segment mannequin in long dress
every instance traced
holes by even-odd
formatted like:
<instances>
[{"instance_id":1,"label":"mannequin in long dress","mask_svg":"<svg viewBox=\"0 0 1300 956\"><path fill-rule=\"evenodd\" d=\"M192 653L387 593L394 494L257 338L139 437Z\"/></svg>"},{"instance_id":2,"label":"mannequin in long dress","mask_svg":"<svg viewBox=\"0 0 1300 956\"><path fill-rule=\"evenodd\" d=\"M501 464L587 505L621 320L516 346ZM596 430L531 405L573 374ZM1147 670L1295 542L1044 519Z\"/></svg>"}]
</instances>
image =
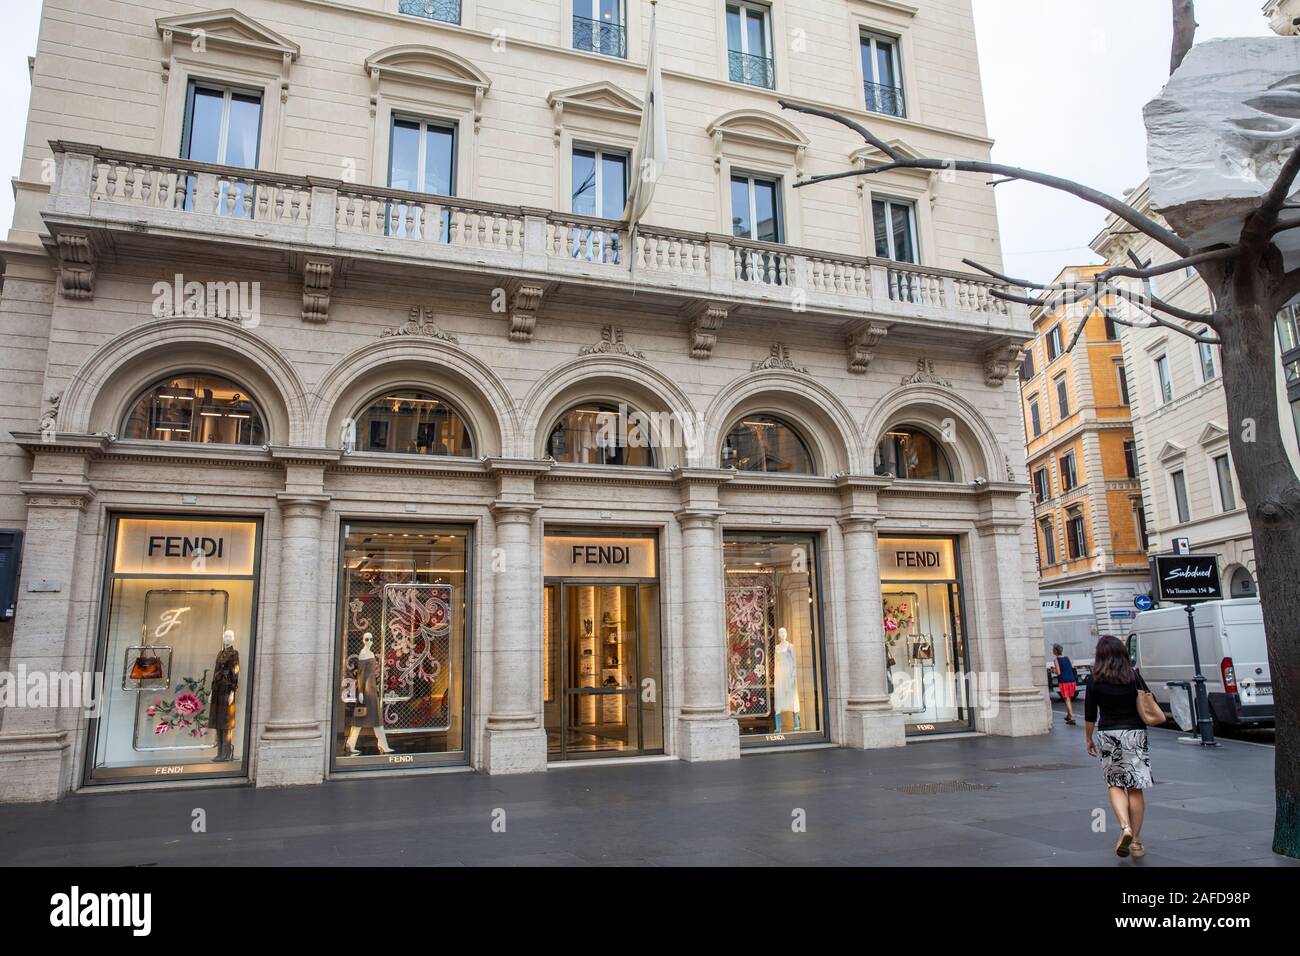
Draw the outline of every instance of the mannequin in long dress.
<instances>
[{"instance_id":1,"label":"mannequin in long dress","mask_svg":"<svg viewBox=\"0 0 1300 956\"><path fill-rule=\"evenodd\" d=\"M379 664L372 647L373 638L370 632L363 634L363 647L357 657L356 700L350 715L350 727L346 745L347 756L359 756L356 746L362 729L368 727L372 729L377 740L380 755L392 753L387 741L383 724L382 699L379 690ZM358 709L364 710L360 715Z\"/></svg>"},{"instance_id":2,"label":"mannequin in long dress","mask_svg":"<svg viewBox=\"0 0 1300 956\"><path fill-rule=\"evenodd\" d=\"M797 658L795 646L789 640L787 628L781 626L778 630L778 642L775 648L774 658L775 708L775 729L778 734L782 731L782 715L787 712L793 713L795 731L800 731L800 704L797 685Z\"/></svg>"},{"instance_id":3,"label":"mannequin in long dress","mask_svg":"<svg viewBox=\"0 0 1300 956\"><path fill-rule=\"evenodd\" d=\"M217 762L234 760L233 737L236 721L236 692L239 680L239 653L234 647L235 636L233 630L227 629L223 632L222 645L215 662L209 708L209 727L217 733Z\"/></svg>"}]
</instances>

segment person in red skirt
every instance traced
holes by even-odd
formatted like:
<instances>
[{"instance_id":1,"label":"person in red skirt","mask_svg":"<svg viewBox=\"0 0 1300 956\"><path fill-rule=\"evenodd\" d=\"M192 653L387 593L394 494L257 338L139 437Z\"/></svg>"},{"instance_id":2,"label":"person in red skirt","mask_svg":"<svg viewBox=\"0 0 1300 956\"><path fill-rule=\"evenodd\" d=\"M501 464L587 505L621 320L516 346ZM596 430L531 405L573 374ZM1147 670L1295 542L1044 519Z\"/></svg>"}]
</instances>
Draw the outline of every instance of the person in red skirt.
<instances>
[{"instance_id":1,"label":"person in red skirt","mask_svg":"<svg viewBox=\"0 0 1300 956\"><path fill-rule=\"evenodd\" d=\"M1076 725L1073 709L1073 701L1077 694L1077 675L1070 659L1063 655L1063 648L1059 643L1053 645L1053 653L1054 657L1053 670L1057 679L1059 689L1065 702L1066 710L1065 722L1070 725Z\"/></svg>"}]
</instances>

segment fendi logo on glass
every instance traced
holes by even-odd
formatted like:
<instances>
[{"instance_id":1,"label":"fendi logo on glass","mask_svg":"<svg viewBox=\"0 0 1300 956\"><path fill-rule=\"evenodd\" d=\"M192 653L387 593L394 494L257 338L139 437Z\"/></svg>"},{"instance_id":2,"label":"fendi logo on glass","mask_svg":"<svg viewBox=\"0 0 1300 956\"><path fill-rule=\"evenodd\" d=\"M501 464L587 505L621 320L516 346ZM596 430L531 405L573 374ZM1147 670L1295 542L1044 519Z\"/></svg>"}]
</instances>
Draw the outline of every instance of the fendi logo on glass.
<instances>
[{"instance_id":1,"label":"fendi logo on glass","mask_svg":"<svg viewBox=\"0 0 1300 956\"><path fill-rule=\"evenodd\" d=\"M937 568L941 566L942 562L940 553L936 551L900 551L895 551L895 559L898 566L913 568Z\"/></svg>"},{"instance_id":2,"label":"fendi logo on glass","mask_svg":"<svg viewBox=\"0 0 1300 956\"><path fill-rule=\"evenodd\" d=\"M190 558L199 553L208 558L224 556L224 537L179 536L153 535L148 538L147 556L152 558L159 555L169 558Z\"/></svg>"},{"instance_id":3,"label":"fendi logo on glass","mask_svg":"<svg viewBox=\"0 0 1300 956\"><path fill-rule=\"evenodd\" d=\"M627 546L609 545L573 545L571 551L571 561L575 564L600 565L628 565L631 560L631 550Z\"/></svg>"}]
</instances>

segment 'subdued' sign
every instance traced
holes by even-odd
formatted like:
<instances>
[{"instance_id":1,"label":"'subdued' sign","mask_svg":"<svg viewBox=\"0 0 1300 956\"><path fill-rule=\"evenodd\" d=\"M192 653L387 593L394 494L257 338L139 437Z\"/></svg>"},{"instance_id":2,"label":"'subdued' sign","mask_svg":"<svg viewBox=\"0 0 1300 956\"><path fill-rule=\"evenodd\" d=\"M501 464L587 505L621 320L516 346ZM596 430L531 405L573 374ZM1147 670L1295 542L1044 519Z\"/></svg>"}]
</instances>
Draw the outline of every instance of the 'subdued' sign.
<instances>
[{"instance_id":1,"label":"'subdued' sign","mask_svg":"<svg viewBox=\"0 0 1300 956\"><path fill-rule=\"evenodd\" d=\"M1152 558L1151 567L1153 590L1159 601L1174 603L1194 603L1219 599L1223 597L1218 569L1217 556L1212 554L1157 555Z\"/></svg>"}]
</instances>

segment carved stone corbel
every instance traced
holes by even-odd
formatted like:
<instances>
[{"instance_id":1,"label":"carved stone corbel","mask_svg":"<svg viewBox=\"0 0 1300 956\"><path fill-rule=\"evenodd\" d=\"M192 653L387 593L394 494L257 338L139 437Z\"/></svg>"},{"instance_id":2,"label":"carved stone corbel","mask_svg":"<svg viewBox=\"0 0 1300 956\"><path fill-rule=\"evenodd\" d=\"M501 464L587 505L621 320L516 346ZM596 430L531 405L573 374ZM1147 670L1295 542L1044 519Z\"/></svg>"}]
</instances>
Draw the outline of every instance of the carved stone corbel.
<instances>
[{"instance_id":1,"label":"carved stone corbel","mask_svg":"<svg viewBox=\"0 0 1300 956\"><path fill-rule=\"evenodd\" d=\"M511 341L527 343L532 341L539 310L548 288L545 284L533 280L507 279L502 282L505 293L505 302L509 325L508 336Z\"/></svg>"},{"instance_id":2,"label":"carved stone corbel","mask_svg":"<svg viewBox=\"0 0 1300 956\"><path fill-rule=\"evenodd\" d=\"M333 259L307 257L304 262L303 273L302 320L321 323L327 321L335 266Z\"/></svg>"},{"instance_id":3,"label":"carved stone corbel","mask_svg":"<svg viewBox=\"0 0 1300 956\"><path fill-rule=\"evenodd\" d=\"M94 292L96 257L93 241L88 233L78 232L60 232L57 238L59 266L59 290L66 299L88 300L93 298Z\"/></svg>"},{"instance_id":4,"label":"carved stone corbel","mask_svg":"<svg viewBox=\"0 0 1300 956\"><path fill-rule=\"evenodd\" d=\"M1004 345L987 351L984 355L984 367L986 378L986 385L992 388L1001 388L1008 376L1016 374L1023 360L1023 351L1020 345Z\"/></svg>"},{"instance_id":5,"label":"carved stone corbel","mask_svg":"<svg viewBox=\"0 0 1300 956\"><path fill-rule=\"evenodd\" d=\"M846 334L846 345L849 373L865 374L874 358L876 349L888 331L888 326L879 323L865 322L851 327Z\"/></svg>"},{"instance_id":6,"label":"carved stone corbel","mask_svg":"<svg viewBox=\"0 0 1300 956\"><path fill-rule=\"evenodd\" d=\"M729 311L728 306L722 303L707 301L701 301L690 305L685 312L690 324L690 338L691 358L706 359L710 358L717 339L717 335L726 319Z\"/></svg>"}]
</instances>

